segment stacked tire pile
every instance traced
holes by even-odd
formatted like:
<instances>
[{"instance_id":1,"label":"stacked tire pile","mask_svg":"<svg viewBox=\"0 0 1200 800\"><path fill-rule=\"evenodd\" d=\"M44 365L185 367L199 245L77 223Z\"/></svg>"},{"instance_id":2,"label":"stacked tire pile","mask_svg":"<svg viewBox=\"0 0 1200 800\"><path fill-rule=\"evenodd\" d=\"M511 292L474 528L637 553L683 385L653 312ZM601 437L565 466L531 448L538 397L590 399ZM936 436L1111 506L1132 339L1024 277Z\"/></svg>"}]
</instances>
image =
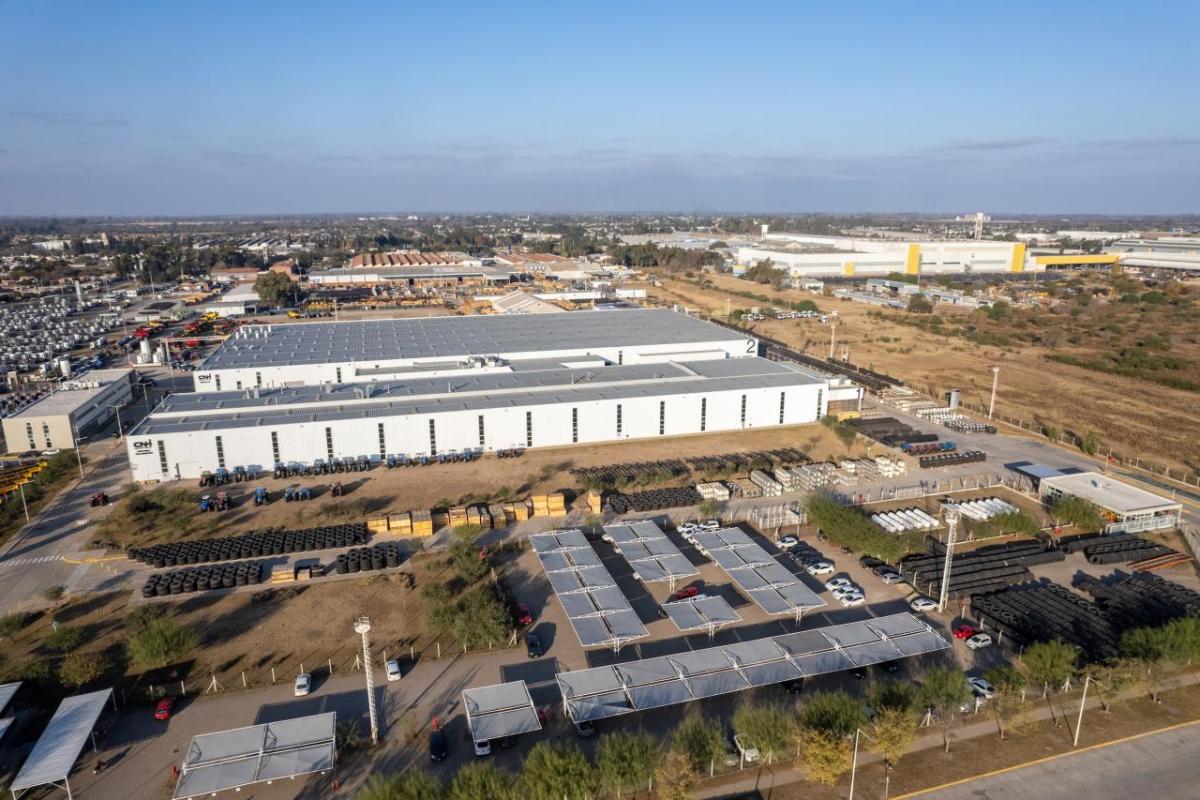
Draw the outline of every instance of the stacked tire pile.
<instances>
[{"instance_id":1,"label":"stacked tire pile","mask_svg":"<svg viewBox=\"0 0 1200 800\"><path fill-rule=\"evenodd\" d=\"M863 435L893 447L905 441L918 441L922 434L911 426L893 417L879 417L875 418L863 418L847 420L844 425Z\"/></svg>"},{"instance_id":2,"label":"stacked tire pile","mask_svg":"<svg viewBox=\"0 0 1200 800\"><path fill-rule=\"evenodd\" d=\"M694 487L677 487L672 488L653 490L631 494L614 494L605 499L605 503L609 510L617 514L623 514L632 511L640 512L691 506L701 503L703 499Z\"/></svg>"},{"instance_id":3,"label":"stacked tire pile","mask_svg":"<svg viewBox=\"0 0 1200 800\"><path fill-rule=\"evenodd\" d=\"M1059 537L1057 544L1058 548L1067 554L1083 551L1090 546L1101 543L1113 543L1127 541L1137 538L1131 534L1121 533L1110 534L1090 533Z\"/></svg>"},{"instance_id":4,"label":"stacked tire pile","mask_svg":"<svg viewBox=\"0 0 1200 800\"><path fill-rule=\"evenodd\" d=\"M1151 573L1118 574L1103 579L1081 574L1074 582L1075 586L1093 597L1095 602L1122 632L1137 627L1157 627L1177 618L1188 616L1200 618L1200 593Z\"/></svg>"},{"instance_id":5,"label":"stacked tire pile","mask_svg":"<svg viewBox=\"0 0 1200 800\"><path fill-rule=\"evenodd\" d=\"M151 575L142 588L142 597L147 598L234 588L240 586L260 584L266 567L265 562L258 561L216 566L190 567Z\"/></svg>"},{"instance_id":6,"label":"stacked tire pile","mask_svg":"<svg viewBox=\"0 0 1200 800\"><path fill-rule=\"evenodd\" d=\"M403 560L403 556L398 545L394 542L375 544L371 547L357 548L337 556L335 570L336 574L349 574L395 567L399 566Z\"/></svg>"},{"instance_id":7,"label":"stacked tire pile","mask_svg":"<svg viewBox=\"0 0 1200 800\"><path fill-rule=\"evenodd\" d=\"M947 420L943 422L944 426L959 432L994 434L998 431L995 426L977 422L964 418Z\"/></svg>"},{"instance_id":8,"label":"stacked tire pile","mask_svg":"<svg viewBox=\"0 0 1200 800\"><path fill-rule=\"evenodd\" d=\"M364 522L291 531L281 530L258 532L217 539L187 541L156 545L146 548L131 548L126 552L129 558L159 569L180 566L238 560L324 549L339 548L365 544L370 536Z\"/></svg>"},{"instance_id":9,"label":"stacked tire pile","mask_svg":"<svg viewBox=\"0 0 1200 800\"><path fill-rule=\"evenodd\" d=\"M1064 560L1065 554L1056 549L1047 549L1041 541L1026 541L985 547L953 556L949 589L951 595L959 597L994 591L1010 585L1022 583L1032 578L1029 567ZM900 561L900 572L916 590L932 595L940 594L944 567L945 546L932 537L926 537L932 553L908 556Z\"/></svg>"},{"instance_id":10,"label":"stacked tire pile","mask_svg":"<svg viewBox=\"0 0 1200 800\"><path fill-rule=\"evenodd\" d=\"M1102 541L1084 546L1083 551L1089 564L1100 565L1131 562L1177 553L1174 549L1137 537L1132 537L1123 541Z\"/></svg>"},{"instance_id":11,"label":"stacked tire pile","mask_svg":"<svg viewBox=\"0 0 1200 800\"><path fill-rule=\"evenodd\" d=\"M915 431L907 435L889 435L882 437L881 442L886 445L894 447L899 447L905 444L926 444L939 441L940 438L938 434L928 433L923 433Z\"/></svg>"},{"instance_id":12,"label":"stacked tire pile","mask_svg":"<svg viewBox=\"0 0 1200 800\"><path fill-rule=\"evenodd\" d=\"M1025 644L1058 639L1079 646L1086 661L1097 662L1115 658L1119 653L1120 630L1097 605L1057 584L1039 583L1011 587L999 591L973 596L971 603L972 614L983 624Z\"/></svg>"},{"instance_id":13,"label":"stacked tire pile","mask_svg":"<svg viewBox=\"0 0 1200 800\"><path fill-rule=\"evenodd\" d=\"M920 457L918 461L920 468L927 469L970 463L981 463L986 461L986 452L974 450L955 452L924 456Z\"/></svg>"}]
</instances>

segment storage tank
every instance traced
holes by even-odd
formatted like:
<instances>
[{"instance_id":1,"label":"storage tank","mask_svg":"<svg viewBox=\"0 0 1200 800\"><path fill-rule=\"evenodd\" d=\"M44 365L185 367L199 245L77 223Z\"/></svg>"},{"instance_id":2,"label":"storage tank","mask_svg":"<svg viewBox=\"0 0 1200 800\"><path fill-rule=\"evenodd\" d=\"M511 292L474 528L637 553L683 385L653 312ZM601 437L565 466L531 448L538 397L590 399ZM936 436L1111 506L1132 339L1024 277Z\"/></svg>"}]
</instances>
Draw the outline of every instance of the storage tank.
<instances>
[{"instance_id":1,"label":"storage tank","mask_svg":"<svg viewBox=\"0 0 1200 800\"><path fill-rule=\"evenodd\" d=\"M58 363L59 372L64 379L67 379L71 377L71 362L69 358L60 358L57 363Z\"/></svg>"},{"instance_id":2,"label":"storage tank","mask_svg":"<svg viewBox=\"0 0 1200 800\"><path fill-rule=\"evenodd\" d=\"M140 340L140 353L142 357L142 363L149 363L152 358L152 347L150 342L147 338Z\"/></svg>"},{"instance_id":3,"label":"storage tank","mask_svg":"<svg viewBox=\"0 0 1200 800\"><path fill-rule=\"evenodd\" d=\"M953 410L959 408L960 390L956 389L951 389L948 394L948 407Z\"/></svg>"}]
</instances>

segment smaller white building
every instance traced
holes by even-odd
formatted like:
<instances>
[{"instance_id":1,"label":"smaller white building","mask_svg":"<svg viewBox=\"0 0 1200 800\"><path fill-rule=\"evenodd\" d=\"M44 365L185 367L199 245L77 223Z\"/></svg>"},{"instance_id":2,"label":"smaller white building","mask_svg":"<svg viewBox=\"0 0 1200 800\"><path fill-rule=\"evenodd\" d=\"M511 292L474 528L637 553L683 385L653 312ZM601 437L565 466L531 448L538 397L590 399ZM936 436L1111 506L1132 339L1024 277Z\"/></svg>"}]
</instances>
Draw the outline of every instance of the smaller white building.
<instances>
[{"instance_id":1,"label":"smaller white building","mask_svg":"<svg viewBox=\"0 0 1200 800\"><path fill-rule=\"evenodd\" d=\"M4 420L3 425L6 446L9 452L19 452L27 450L66 449L75 447L78 437L84 437L112 420L118 408L130 403L133 391L133 370L128 368L90 370L60 384L55 391Z\"/></svg>"},{"instance_id":2,"label":"smaller white building","mask_svg":"<svg viewBox=\"0 0 1200 800\"><path fill-rule=\"evenodd\" d=\"M1051 506L1059 497L1068 496L1085 500L1098 507L1108 522L1105 533L1125 532L1130 533L1167 529L1177 527L1182 511L1182 505L1153 493L1096 472L1054 475L1041 478L1038 491L1044 503Z\"/></svg>"}]
</instances>

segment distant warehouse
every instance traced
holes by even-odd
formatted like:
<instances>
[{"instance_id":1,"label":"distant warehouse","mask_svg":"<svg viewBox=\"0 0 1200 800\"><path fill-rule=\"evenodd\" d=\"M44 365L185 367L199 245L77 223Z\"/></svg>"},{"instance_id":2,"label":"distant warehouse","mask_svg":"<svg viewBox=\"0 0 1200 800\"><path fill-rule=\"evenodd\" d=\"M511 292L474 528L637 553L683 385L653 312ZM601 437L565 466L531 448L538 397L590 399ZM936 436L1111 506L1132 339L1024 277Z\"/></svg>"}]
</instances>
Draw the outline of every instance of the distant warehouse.
<instances>
[{"instance_id":1,"label":"distant warehouse","mask_svg":"<svg viewBox=\"0 0 1200 800\"><path fill-rule=\"evenodd\" d=\"M139 481L193 478L208 470L240 466L270 469L276 464L312 464L333 459L437 456L453 452L485 453L503 449L572 445L814 423L827 412L831 404L857 403L861 390L845 382L755 356L758 342L674 312L637 310L535 315L337 323L318 341L289 330L267 347L260 333L258 351L225 353L234 362L207 364L210 385L220 379L226 390L170 396L126 437L133 475ZM258 385L247 376L270 369L271 380ZM341 365L343 381L322 381ZM279 328L318 328L324 325L278 326L268 335L280 335ZM364 369L357 361L366 351L372 355Z\"/></svg>"}]
</instances>

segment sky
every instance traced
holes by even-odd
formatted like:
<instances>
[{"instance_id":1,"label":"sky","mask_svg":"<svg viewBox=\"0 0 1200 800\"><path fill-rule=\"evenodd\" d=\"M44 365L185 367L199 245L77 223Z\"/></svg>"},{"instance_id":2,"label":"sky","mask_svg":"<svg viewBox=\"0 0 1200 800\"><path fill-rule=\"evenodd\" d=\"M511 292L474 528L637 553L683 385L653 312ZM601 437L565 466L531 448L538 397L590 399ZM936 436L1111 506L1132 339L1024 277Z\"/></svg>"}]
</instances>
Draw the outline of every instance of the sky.
<instances>
[{"instance_id":1,"label":"sky","mask_svg":"<svg viewBox=\"0 0 1200 800\"><path fill-rule=\"evenodd\" d=\"M1167 214L1200 212L1200 2L759 2L328 2L0 1L0 215L194 215L405 211L624 212L930 212Z\"/></svg>"}]
</instances>

